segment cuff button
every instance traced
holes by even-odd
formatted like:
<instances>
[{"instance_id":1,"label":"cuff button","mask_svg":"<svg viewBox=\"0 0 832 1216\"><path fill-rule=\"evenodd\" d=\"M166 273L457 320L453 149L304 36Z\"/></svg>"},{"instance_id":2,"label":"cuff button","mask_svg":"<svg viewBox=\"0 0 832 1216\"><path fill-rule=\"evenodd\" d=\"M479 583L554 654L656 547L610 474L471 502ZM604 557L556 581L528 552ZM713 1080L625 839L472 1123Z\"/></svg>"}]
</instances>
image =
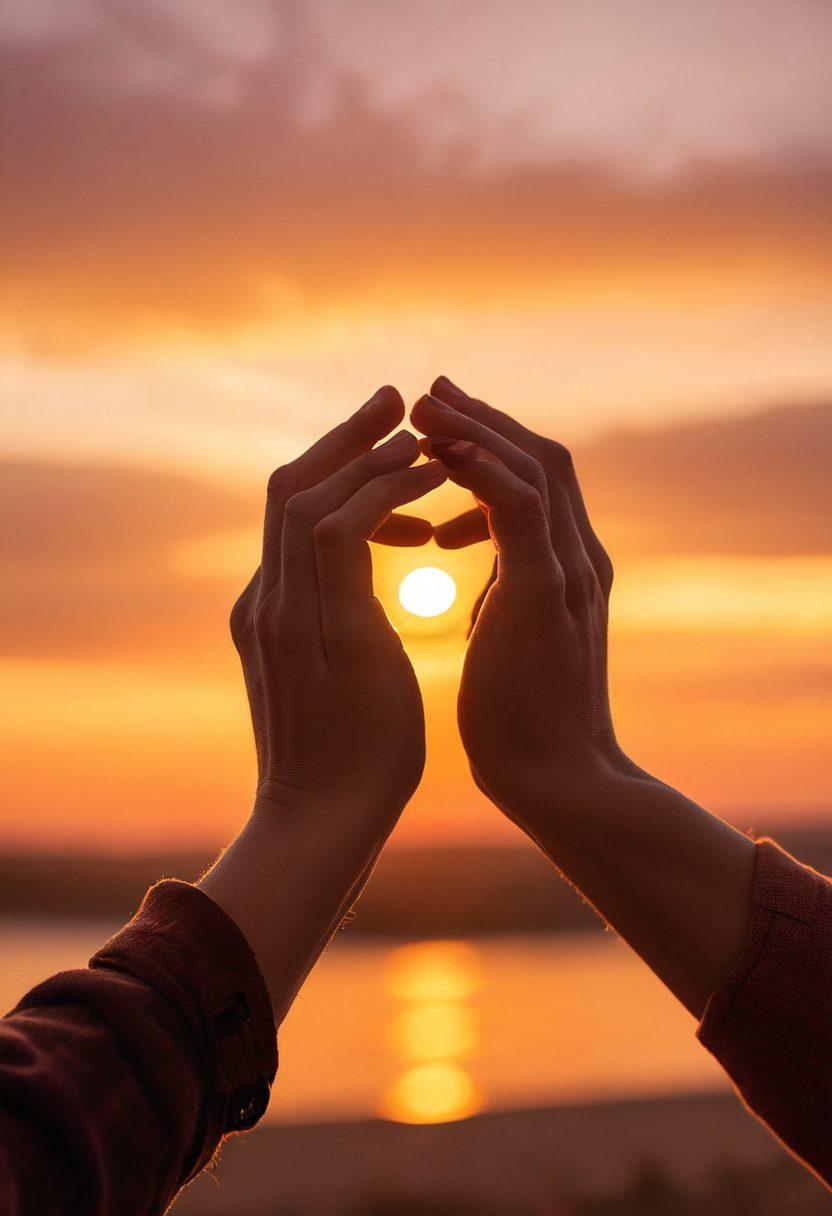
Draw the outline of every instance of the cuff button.
<instances>
[{"instance_id":1,"label":"cuff button","mask_svg":"<svg viewBox=\"0 0 832 1216\"><path fill-rule=\"evenodd\" d=\"M270 1093L268 1085L262 1081L257 1081L233 1092L227 1099L224 1126L225 1131L246 1130L256 1124L267 1109Z\"/></svg>"}]
</instances>

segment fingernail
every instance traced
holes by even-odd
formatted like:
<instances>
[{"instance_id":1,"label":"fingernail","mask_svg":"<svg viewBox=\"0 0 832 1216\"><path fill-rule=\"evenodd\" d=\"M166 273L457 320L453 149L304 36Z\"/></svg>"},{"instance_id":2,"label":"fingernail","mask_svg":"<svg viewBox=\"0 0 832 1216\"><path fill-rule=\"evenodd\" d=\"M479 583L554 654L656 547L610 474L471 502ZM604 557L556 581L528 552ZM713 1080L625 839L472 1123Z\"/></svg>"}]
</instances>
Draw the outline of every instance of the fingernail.
<instances>
[{"instance_id":1,"label":"fingernail","mask_svg":"<svg viewBox=\"0 0 832 1216\"><path fill-rule=\"evenodd\" d=\"M476 458L473 450L469 447L458 444L455 440L435 439L431 441L431 450L439 460L449 468L461 468L471 463Z\"/></svg>"},{"instance_id":2,"label":"fingernail","mask_svg":"<svg viewBox=\"0 0 832 1216\"><path fill-rule=\"evenodd\" d=\"M446 470L438 463L432 462L416 466L415 472L418 472L424 481L433 480L441 481L445 479L446 475Z\"/></svg>"},{"instance_id":3,"label":"fingernail","mask_svg":"<svg viewBox=\"0 0 832 1216\"><path fill-rule=\"evenodd\" d=\"M437 409L445 411L453 412L451 407L444 402L436 398L429 394L424 394L416 404L420 404L425 403Z\"/></svg>"},{"instance_id":4,"label":"fingernail","mask_svg":"<svg viewBox=\"0 0 832 1216\"><path fill-rule=\"evenodd\" d=\"M468 395L455 384L445 374L441 374L434 383L441 386L446 392L459 398L464 398Z\"/></svg>"},{"instance_id":5,"label":"fingernail","mask_svg":"<svg viewBox=\"0 0 832 1216\"><path fill-rule=\"evenodd\" d=\"M389 450L397 450L416 445L416 440L412 433L406 430L402 430L380 445L381 448Z\"/></svg>"},{"instance_id":6,"label":"fingernail","mask_svg":"<svg viewBox=\"0 0 832 1216\"><path fill-rule=\"evenodd\" d=\"M360 409L359 412L369 409L377 404L390 390L390 386L385 385L378 388L375 392Z\"/></svg>"}]
</instances>

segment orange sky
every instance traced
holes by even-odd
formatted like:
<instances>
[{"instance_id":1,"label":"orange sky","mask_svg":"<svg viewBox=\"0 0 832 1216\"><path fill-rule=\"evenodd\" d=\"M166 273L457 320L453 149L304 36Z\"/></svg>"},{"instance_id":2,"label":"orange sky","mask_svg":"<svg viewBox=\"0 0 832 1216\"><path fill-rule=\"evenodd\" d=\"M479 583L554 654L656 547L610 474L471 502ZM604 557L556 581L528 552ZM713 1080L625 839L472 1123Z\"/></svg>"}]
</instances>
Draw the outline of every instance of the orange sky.
<instances>
[{"instance_id":1,"label":"orange sky","mask_svg":"<svg viewBox=\"0 0 832 1216\"><path fill-rule=\"evenodd\" d=\"M226 839L245 812L254 776L242 687L226 630L227 610L254 563L264 478L387 380L412 400L440 370L573 446L597 526L616 562L612 675L621 739L643 765L746 826L821 814L830 807L829 711L832 706L832 166L832 10L823 3L630 0L622 5L457 0L455 4L251 0L242 9L214 0L105 6L86 0L13 2L0 18L4 110L0 351L4 461L0 469L2 624L0 740L5 783L1 841L12 844L147 847ZM429 770L401 833L410 840L507 838L507 830L471 787L452 719L466 608L490 560L483 548L456 555L377 553L378 586L413 654L429 710ZM432 630L416 630L395 605L397 578L421 560L445 565L460 582L458 606ZM436 520L461 503L446 487L428 507Z\"/></svg>"}]
</instances>

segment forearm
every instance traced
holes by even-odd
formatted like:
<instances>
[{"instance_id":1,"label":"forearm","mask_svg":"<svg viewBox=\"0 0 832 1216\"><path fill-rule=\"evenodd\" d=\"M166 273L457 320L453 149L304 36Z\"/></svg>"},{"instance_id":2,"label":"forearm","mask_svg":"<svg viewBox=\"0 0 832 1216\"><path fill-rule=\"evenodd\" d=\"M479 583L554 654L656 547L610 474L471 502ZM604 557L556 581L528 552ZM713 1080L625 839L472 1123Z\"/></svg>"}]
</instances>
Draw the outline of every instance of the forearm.
<instances>
[{"instance_id":1,"label":"forearm","mask_svg":"<svg viewBox=\"0 0 832 1216\"><path fill-rule=\"evenodd\" d=\"M739 956L749 925L754 864L754 842L676 791L650 777L626 775L599 782L592 799L578 798L573 811L551 815L537 840L566 878L596 907L601 915L637 952L695 1016L700 1017L707 1000Z\"/></svg>"},{"instance_id":2,"label":"forearm","mask_svg":"<svg viewBox=\"0 0 832 1216\"><path fill-rule=\"evenodd\" d=\"M268 988L277 1024L281 1024L304 980L362 890L389 833L398 818L398 809L372 810L366 807L305 806L292 808L259 801L246 827L198 884L238 925L252 948Z\"/></svg>"}]
</instances>

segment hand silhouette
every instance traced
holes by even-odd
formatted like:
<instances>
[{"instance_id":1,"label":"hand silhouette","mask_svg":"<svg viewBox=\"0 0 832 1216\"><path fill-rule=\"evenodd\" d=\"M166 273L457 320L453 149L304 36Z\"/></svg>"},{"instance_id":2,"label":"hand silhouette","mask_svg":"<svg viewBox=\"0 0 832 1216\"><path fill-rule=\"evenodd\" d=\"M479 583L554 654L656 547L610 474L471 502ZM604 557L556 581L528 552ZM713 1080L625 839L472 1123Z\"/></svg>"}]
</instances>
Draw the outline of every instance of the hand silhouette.
<instances>
[{"instance_id":1,"label":"hand silhouette","mask_svg":"<svg viewBox=\"0 0 832 1216\"><path fill-rule=\"evenodd\" d=\"M420 778L424 760L424 727L421 698L410 663L373 590L369 538L393 544L422 544L432 535L427 521L391 513L395 507L422 496L446 479L444 469L436 462L410 467L420 454L416 437L404 431L373 450L371 445L403 418L404 405L395 389L385 387L348 420L293 463L275 471L269 482L261 566L231 611L231 633L239 653L248 690L258 756L258 800L293 806L308 800L401 811Z\"/></svg>"},{"instance_id":2,"label":"hand silhouette","mask_svg":"<svg viewBox=\"0 0 832 1216\"><path fill-rule=\"evenodd\" d=\"M613 567L590 525L570 456L562 446L529 431L512 418L469 396L442 376L412 410L413 424L426 435L422 448L442 460L452 481L471 490L480 506L434 529L438 544L453 548L491 535L497 551L495 575L479 602L463 668L458 705L459 728L475 778L485 793L532 838L697 1016L739 955L748 926L755 847L745 836L635 765L618 746L612 724L607 685L607 617Z\"/></svg>"},{"instance_id":3,"label":"hand silhouette","mask_svg":"<svg viewBox=\"0 0 832 1216\"><path fill-rule=\"evenodd\" d=\"M434 529L439 546L456 547L492 536L497 552L495 575L477 605L460 686L458 711L461 734L477 784L511 817L536 838L564 802L572 807L593 793L600 773L634 769L616 743L609 707L606 664L607 605L612 579L612 565L590 524L569 454L560 444L529 431L507 415L466 395L443 376L413 408L412 421L427 437L421 446L445 464L450 479L471 491L481 506Z\"/></svg>"},{"instance_id":4,"label":"hand silhouette","mask_svg":"<svg viewBox=\"0 0 832 1216\"><path fill-rule=\"evenodd\" d=\"M447 478L438 461L410 467L420 454L416 437L404 431L376 448L371 445L403 418L404 404L396 390L388 387L296 461L272 474L268 490L261 566L232 610L231 628L244 670L257 748L259 778L254 810L244 831L202 884L244 929L266 974L278 1018L285 1013L298 987L339 922L359 894L384 843L422 775L425 751L422 700L412 667L373 590L369 538L400 544L422 544L432 533L426 521L392 514L396 507L421 497Z\"/></svg>"}]
</instances>

